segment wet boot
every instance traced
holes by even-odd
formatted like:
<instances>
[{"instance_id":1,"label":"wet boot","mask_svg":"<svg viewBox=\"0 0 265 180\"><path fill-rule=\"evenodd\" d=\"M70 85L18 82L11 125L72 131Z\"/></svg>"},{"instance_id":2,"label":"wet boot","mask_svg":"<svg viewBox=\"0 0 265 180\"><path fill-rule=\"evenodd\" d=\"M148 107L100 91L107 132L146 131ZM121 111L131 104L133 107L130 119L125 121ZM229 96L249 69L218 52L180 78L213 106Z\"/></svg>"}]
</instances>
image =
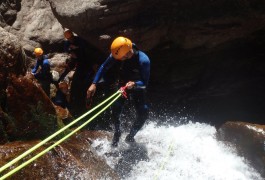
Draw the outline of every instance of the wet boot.
<instances>
[{"instance_id":1,"label":"wet boot","mask_svg":"<svg viewBox=\"0 0 265 180\"><path fill-rule=\"evenodd\" d=\"M121 134L120 132L115 132L112 140L112 147L117 147L118 145L118 144Z\"/></svg>"}]
</instances>

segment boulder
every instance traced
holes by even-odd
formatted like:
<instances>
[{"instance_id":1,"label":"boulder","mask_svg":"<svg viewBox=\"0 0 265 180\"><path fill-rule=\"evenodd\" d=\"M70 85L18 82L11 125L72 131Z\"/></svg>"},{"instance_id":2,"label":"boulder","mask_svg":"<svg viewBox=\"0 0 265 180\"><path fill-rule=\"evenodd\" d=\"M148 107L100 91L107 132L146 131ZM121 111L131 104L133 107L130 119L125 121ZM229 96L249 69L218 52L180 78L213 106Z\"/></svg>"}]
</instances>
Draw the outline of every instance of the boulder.
<instances>
[{"instance_id":1,"label":"boulder","mask_svg":"<svg viewBox=\"0 0 265 180\"><path fill-rule=\"evenodd\" d=\"M64 143L60 144L50 151L26 166L11 176L11 179L57 179L61 180L68 179L120 179L113 169L111 169L103 159L96 154L94 149L91 146L91 142L97 138L109 138L110 135L106 132L94 131L84 131L73 136ZM2 166L10 161L27 150L31 147L40 142L38 141L29 141L27 142L14 142L4 145L0 146L0 166ZM5 174L14 168L19 164L26 161L54 143L50 142L39 148L28 156L26 157L19 163L6 169L3 174Z\"/></svg>"},{"instance_id":2,"label":"boulder","mask_svg":"<svg viewBox=\"0 0 265 180\"><path fill-rule=\"evenodd\" d=\"M242 122L226 122L225 124L221 126L218 130L217 135L218 140L224 141L235 146L237 151L239 155L245 157L248 162L260 173L263 178L265 178L265 125L261 125Z\"/></svg>"},{"instance_id":3,"label":"boulder","mask_svg":"<svg viewBox=\"0 0 265 180\"><path fill-rule=\"evenodd\" d=\"M62 50L63 46L62 47L63 33L63 29L61 25L54 16L52 12L49 4L47 1L37 0L30 0L14 1L16 0L8 1L4 0L2 8L3 10L2 19L2 23L0 15L0 21L4 28L8 31L17 36L22 46L26 53L31 55L35 47L42 47L46 53L51 52L54 50ZM45 47L50 46L47 48Z\"/></svg>"},{"instance_id":4,"label":"boulder","mask_svg":"<svg viewBox=\"0 0 265 180\"><path fill-rule=\"evenodd\" d=\"M56 112L51 101L44 92L35 78L30 73L26 75L26 57L18 38L0 27L0 100L0 123L1 133L0 137L2 142L11 141L21 139L31 139L45 137L57 128L57 123Z\"/></svg>"},{"instance_id":5,"label":"boulder","mask_svg":"<svg viewBox=\"0 0 265 180\"><path fill-rule=\"evenodd\" d=\"M4 27L10 25L12 25L16 19L17 13L20 10L21 6L20 2L16 0L2 0L0 6L0 27Z\"/></svg>"},{"instance_id":6,"label":"boulder","mask_svg":"<svg viewBox=\"0 0 265 180\"><path fill-rule=\"evenodd\" d=\"M45 93L35 78L31 79L26 76L17 77L11 77L6 91L7 93L7 101L8 113L13 120L13 124L16 130L10 134L15 139L28 139L41 138L45 137L49 135L57 129L57 121L56 112L53 104L50 99Z\"/></svg>"},{"instance_id":7,"label":"boulder","mask_svg":"<svg viewBox=\"0 0 265 180\"><path fill-rule=\"evenodd\" d=\"M180 47L187 49L202 47L215 47L221 44L248 36L254 32L264 29L265 17L264 11L265 5L264 1L260 0L254 2L250 0L236 2L221 0L208 2L200 1L186 1L182 0L177 2L173 0L166 0L162 2L157 0L140 0L130 1L114 0L110 1L104 0L78 0L74 1L68 0L64 1L58 0L49 0L54 15L63 26L70 29L104 52L108 51L111 41L119 35L126 36L130 38L144 50L150 50L159 45L168 44L172 44L176 47Z\"/></svg>"}]
</instances>

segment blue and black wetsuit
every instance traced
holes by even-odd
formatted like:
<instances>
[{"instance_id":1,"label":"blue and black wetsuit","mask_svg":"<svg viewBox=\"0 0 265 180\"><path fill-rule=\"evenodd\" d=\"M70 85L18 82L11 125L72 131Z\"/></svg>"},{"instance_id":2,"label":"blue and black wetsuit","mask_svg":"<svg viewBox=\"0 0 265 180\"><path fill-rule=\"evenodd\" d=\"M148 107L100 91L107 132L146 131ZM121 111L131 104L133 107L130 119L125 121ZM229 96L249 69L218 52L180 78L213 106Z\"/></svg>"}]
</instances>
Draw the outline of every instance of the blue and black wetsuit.
<instances>
[{"instance_id":1,"label":"blue and black wetsuit","mask_svg":"<svg viewBox=\"0 0 265 180\"><path fill-rule=\"evenodd\" d=\"M48 97L50 96L50 84L52 81L52 76L50 72L50 64L46 55L44 55L39 58L36 59L37 62L36 63L33 69L32 68L32 73L39 82L44 90ZM38 72L39 67L41 67L41 68Z\"/></svg>"},{"instance_id":2,"label":"blue and black wetsuit","mask_svg":"<svg viewBox=\"0 0 265 180\"><path fill-rule=\"evenodd\" d=\"M147 55L143 52L137 49L133 43L134 54L131 59L123 60L125 61L121 61L114 59L111 54L101 66L96 74L95 79L94 77L93 83L97 84L103 78L105 82L110 84L116 83L116 90L123 86L125 86L128 81L134 81L136 85L133 89L127 91L129 96L131 96L136 108L137 118L132 127L129 134L132 138L139 131L148 117L148 111L149 109L147 104L145 95L148 84L150 73L150 61ZM114 122L115 128L115 134L120 134L120 121L119 119L122 112L125 100L124 98L120 98L113 104L112 109L112 117ZM108 73L112 68L115 72L113 73Z\"/></svg>"},{"instance_id":3,"label":"blue and black wetsuit","mask_svg":"<svg viewBox=\"0 0 265 180\"><path fill-rule=\"evenodd\" d=\"M45 55L41 56L41 57L36 59L36 63L33 69L32 68L32 72L35 77L35 78L40 79L47 79L51 78L50 69L50 64L48 60L48 57ZM37 72L40 66L41 68L39 72Z\"/></svg>"}]
</instances>

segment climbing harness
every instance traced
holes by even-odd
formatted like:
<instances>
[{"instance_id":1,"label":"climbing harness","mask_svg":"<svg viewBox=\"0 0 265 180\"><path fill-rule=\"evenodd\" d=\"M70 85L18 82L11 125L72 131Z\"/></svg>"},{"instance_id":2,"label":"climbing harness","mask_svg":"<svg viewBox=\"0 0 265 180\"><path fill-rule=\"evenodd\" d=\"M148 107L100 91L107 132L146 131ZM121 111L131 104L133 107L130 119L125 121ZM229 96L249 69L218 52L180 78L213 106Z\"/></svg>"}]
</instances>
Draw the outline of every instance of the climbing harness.
<instances>
[{"instance_id":1,"label":"climbing harness","mask_svg":"<svg viewBox=\"0 0 265 180\"><path fill-rule=\"evenodd\" d=\"M84 123L83 124L61 139L35 156L22 164L11 171L0 178L0 180L2 180L8 177L27 165L41 156L46 153L53 148L68 138L79 130L85 126L98 116L98 115L104 111L110 106L121 96L126 93L125 91L126 87L121 87L118 91L102 102L95 107L84 114L56 132L45 139L28 150L19 156L0 168L0 173L29 154L36 150L38 148L43 145L56 136L68 128L82 119L86 116L94 111L108 102L112 99L113 99L111 102L104 107L97 113Z\"/></svg>"}]
</instances>

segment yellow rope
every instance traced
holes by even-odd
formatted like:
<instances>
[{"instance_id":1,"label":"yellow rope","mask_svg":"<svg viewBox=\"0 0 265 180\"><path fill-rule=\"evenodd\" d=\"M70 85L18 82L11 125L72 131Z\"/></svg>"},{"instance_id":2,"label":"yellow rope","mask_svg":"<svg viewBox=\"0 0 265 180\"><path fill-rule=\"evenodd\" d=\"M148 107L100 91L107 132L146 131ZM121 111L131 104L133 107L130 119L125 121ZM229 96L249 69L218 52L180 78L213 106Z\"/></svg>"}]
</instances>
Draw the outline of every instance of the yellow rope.
<instances>
[{"instance_id":1,"label":"yellow rope","mask_svg":"<svg viewBox=\"0 0 265 180\"><path fill-rule=\"evenodd\" d=\"M10 166L17 162L21 159L23 158L38 148L43 145L50 140L68 128L79 121L80 120L100 107L110 100L111 99L116 95L119 94L120 97L120 92L118 89L118 91L101 103L81 116L70 123L53 134L45 139L28 150L11 161L0 168L0 172L1 172Z\"/></svg>"},{"instance_id":2,"label":"yellow rope","mask_svg":"<svg viewBox=\"0 0 265 180\"><path fill-rule=\"evenodd\" d=\"M168 153L166 158L165 159L165 160L161 165L154 179L157 180L160 175L160 173L163 169L164 171L165 165L168 161L168 160L173 148L173 140L172 140L168 148Z\"/></svg>"},{"instance_id":3,"label":"yellow rope","mask_svg":"<svg viewBox=\"0 0 265 180\"><path fill-rule=\"evenodd\" d=\"M122 95L120 94L119 94L106 106L97 113L84 123L73 131L67 135L63 138L56 142L55 143L44 150L36 155L32 158L22 164L6 174L0 178L0 180L2 180L10 176L24 167L35 160L41 156L46 153L53 148L58 145L65 140L82 128L85 126L94 119L100 114L104 111L113 103Z\"/></svg>"}]
</instances>

